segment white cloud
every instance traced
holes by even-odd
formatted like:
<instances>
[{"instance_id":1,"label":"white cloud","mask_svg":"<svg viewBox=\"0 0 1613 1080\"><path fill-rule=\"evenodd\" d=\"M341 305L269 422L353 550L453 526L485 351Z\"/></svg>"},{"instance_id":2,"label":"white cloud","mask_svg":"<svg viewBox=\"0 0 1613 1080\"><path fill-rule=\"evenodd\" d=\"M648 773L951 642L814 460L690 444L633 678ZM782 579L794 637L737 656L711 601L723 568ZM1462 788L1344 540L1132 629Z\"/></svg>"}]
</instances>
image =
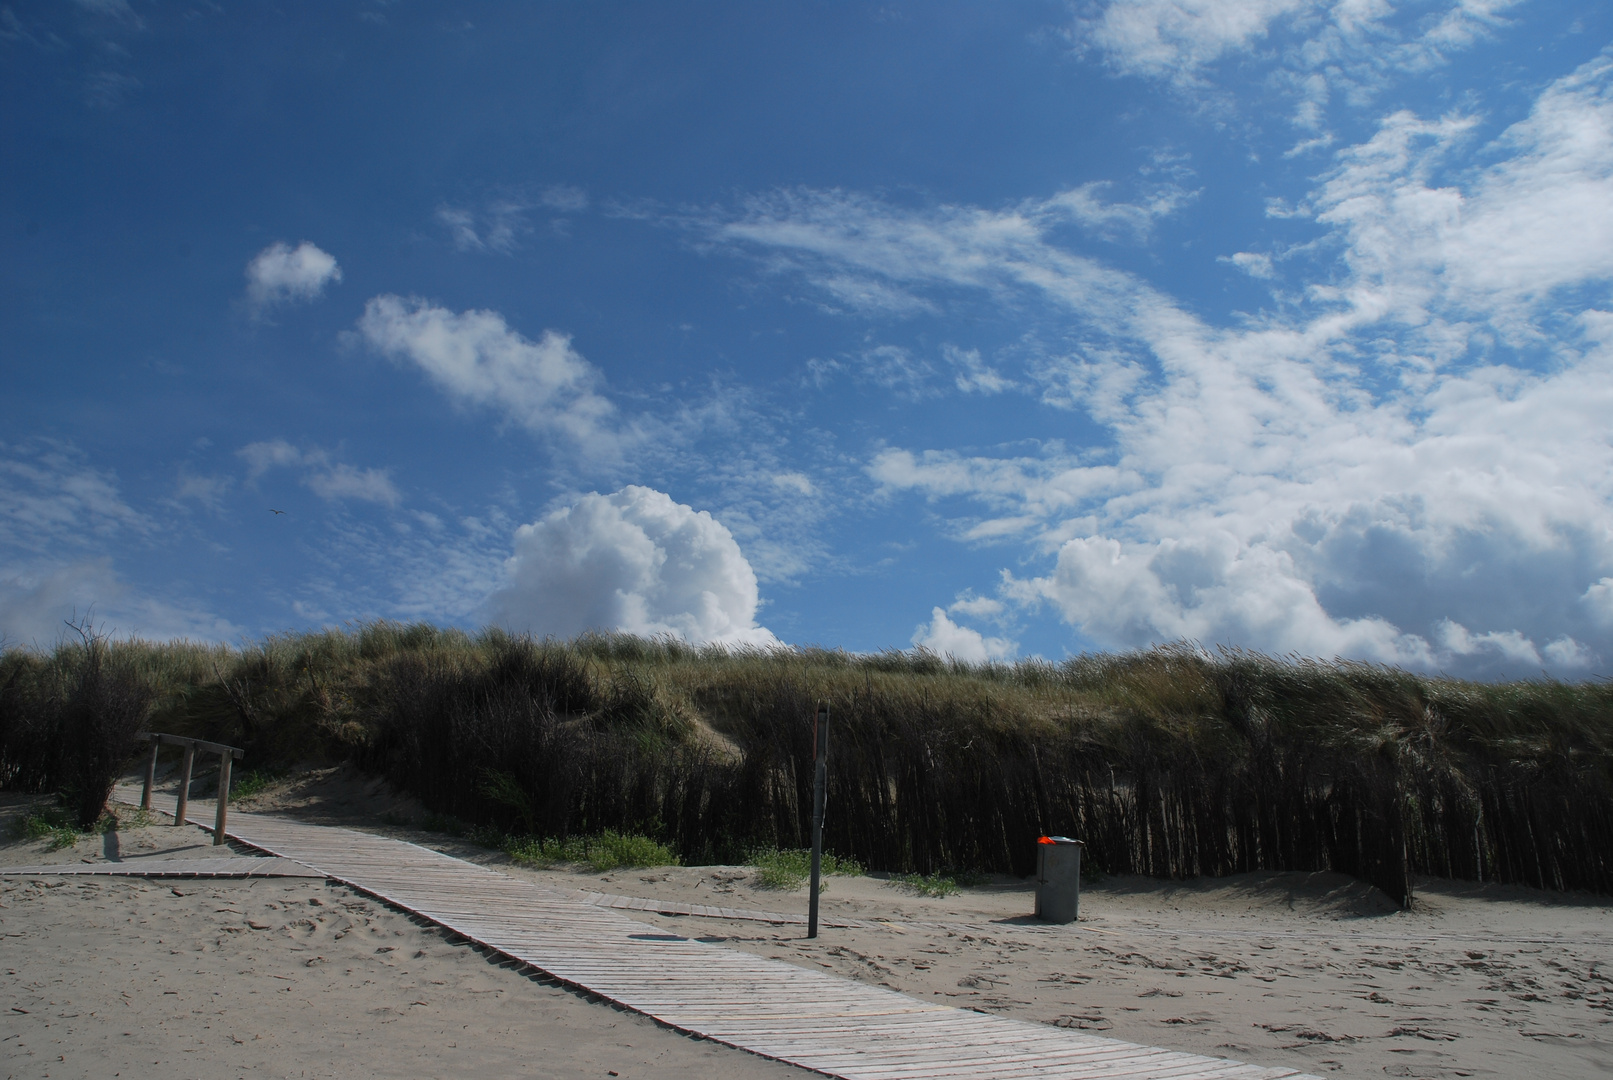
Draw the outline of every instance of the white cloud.
<instances>
[{"instance_id":1,"label":"white cloud","mask_svg":"<svg viewBox=\"0 0 1613 1080\"><path fill-rule=\"evenodd\" d=\"M1613 577L1603 577L1599 581L1588 586L1581 598L1581 602L1590 610L1592 619L1601 624L1613 626Z\"/></svg>"},{"instance_id":2,"label":"white cloud","mask_svg":"<svg viewBox=\"0 0 1613 1080\"><path fill-rule=\"evenodd\" d=\"M1493 652L1509 660L1534 665L1541 664L1540 652L1529 638L1517 630L1493 631L1475 634L1460 624L1447 619L1438 626L1437 635L1442 645L1457 656L1467 656L1486 651Z\"/></svg>"},{"instance_id":3,"label":"white cloud","mask_svg":"<svg viewBox=\"0 0 1613 1080\"><path fill-rule=\"evenodd\" d=\"M1511 339L1530 336L1531 308L1557 290L1613 279L1613 67L1613 57L1605 55L1547 88L1527 118L1508 129L1488 152L1506 156L1497 164L1478 173L1466 188L1433 185L1432 175L1469 136L1476 120L1458 115L1427 122L1405 111L1389 116L1371 141L1340 153L1340 163L1313 198L1318 220L1336 228L1345 242L1352 276L1350 302L1359 308L1372 307L1411 325L1421 323L1444 307L1451 318L1484 317Z\"/></svg>"},{"instance_id":4,"label":"white cloud","mask_svg":"<svg viewBox=\"0 0 1613 1080\"><path fill-rule=\"evenodd\" d=\"M1249 50L1265 38L1271 25L1279 18L1324 7L1322 0L1118 0L1105 4L1097 17L1079 21L1076 28L1078 41L1096 46L1116 69L1124 73L1186 80L1227 53Z\"/></svg>"},{"instance_id":5,"label":"white cloud","mask_svg":"<svg viewBox=\"0 0 1613 1080\"><path fill-rule=\"evenodd\" d=\"M578 187L570 185L553 185L540 192L538 199L540 204L552 210L564 213L579 213L588 209L590 202L587 192Z\"/></svg>"},{"instance_id":6,"label":"white cloud","mask_svg":"<svg viewBox=\"0 0 1613 1080\"><path fill-rule=\"evenodd\" d=\"M1452 53L1465 49L1507 23L1501 14L1520 0L1455 0L1430 20L1426 4L1385 0L1101 0L1077 17L1067 33L1079 54L1094 50L1119 74L1158 79L1197 94L1211 89L1236 64L1249 67L1292 108L1291 123L1304 130L1320 130L1328 107L1338 101L1359 108L1396 80L1443 66ZM1323 132L1320 145L1333 136Z\"/></svg>"},{"instance_id":7,"label":"white cloud","mask_svg":"<svg viewBox=\"0 0 1613 1080\"><path fill-rule=\"evenodd\" d=\"M50 646L66 628L64 620L93 615L95 623L121 635L143 634L157 638L180 637L220 640L238 632L233 625L181 600L159 600L130 586L119 577L107 551L149 544L161 531L157 521L126 503L113 473L92 467L72 445L40 440L24 444L0 444L0 636L14 644Z\"/></svg>"},{"instance_id":8,"label":"white cloud","mask_svg":"<svg viewBox=\"0 0 1613 1080\"><path fill-rule=\"evenodd\" d=\"M301 482L322 498L331 502L354 499L395 507L403 500L387 469L360 469L345 463L331 461L329 453L319 448L303 450L281 439L250 443L236 452L249 466L248 480L253 481L274 467L297 467L303 470Z\"/></svg>"},{"instance_id":9,"label":"white cloud","mask_svg":"<svg viewBox=\"0 0 1613 1080\"><path fill-rule=\"evenodd\" d=\"M1275 274L1271 255L1260 253L1239 252L1220 260L1231 264L1253 277L1263 279L1273 278Z\"/></svg>"},{"instance_id":10,"label":"white cloud","mask_svg":"<svg viewBox=\"0 0 1613 1080\"><path fill-rule=\"evenodd\" d=\"M860 378L883 387L908 400L917 400L937 393L931 385L935 370L927 361L913 356L908 349L894 345L882 345L865 350L859 359Z\"/></svg>"},{"instance_id":11,"label":"white cloud","mask_svg":"<svg viewBox=\"0 0 1613 1080\"><path fill-rule=\"evenodd\" d=\"M929 624L920 624L912 638L912 644L929 650L942 656L973 663L1011 659L1017 651L1017 643L1003 638L986 637L976 630L954 623L941 607L933 607Z\"/></svg>"},{"instance_id":12,"label":"white cloud","mask_svg":"<svg viewBox=\"0 0 1613 1080\"><path fill-rule=\"evenodd\" d=\"M795 471L789 471L774 474L770 478L772 485L782 491L805 497L811 497L817 494L817 490L811 479L803 473Z\"/></svg>"},{"instance_id":13,"label":"white cloud","mask_svg":"<svg viewBox=\"0 0 1613 1080\"><path fill-rule=\"evenodd\" d=\"M1004 613L1005 607L1002 602L994 598L977 596L970 592L966 592L947 608L948 614L960 614L976 618L996 619Z\"/></svg>"},{"instance_id":14,"label":"white cloud","mask_svg":"<svg viewBox=\"0 0 1613 1080\"><path fill-rule=\"evenodd\" d=\"M667 494L633 485L609 495L591 494L515 531L514 554L506 561L506 583L488 599L484 612L490 621L510 628L567 637L589 630L618 630L644 635L671 634L693 642L757 645L777 644L773 634L756 623L759 594L756 576L729 530L706 513L673 501Z\"/></svg>"},{"instance_id":15,"label":"white cloud","mask_svg":"<svg viewBox=\"0 0 1613 1080\"><path fill-rule=\"evenodd\" d=\"M1098 194L1113 185L1107 182L1094 182L1061 192L1044 201L1028 203L1024 209L1033 216L1049 219L1064 218L1108 238L1141 241L1148 237L1157 219L1170 215L1194 199L1197 194L1169 184L1154 188L1146 199L1137 203L1106 203Z\"/></svg>"},{"instance_id":16,"label":"white cloud","mask_svg":"<svg viewBox=\"0 0 1613 1080\"><path fill-rule=\"evenodd\" d=\"M328 285L342 281L342 272L334 257L310 242L304 241L294 249L284 242L277 242L263 249L247 264L246 271L248 304L255 313L261 314L273 306L291 302L305 302L317 299Z\"/></svg>"},{"instance_id":17,"label":"white cloud","mask_svg":"<svg viewBox=\"0 0 1613 1080\"><path fill-rule=\"evenodd\" d=\"M1545 89L1529 116L1488 147L1472 147L1469 120L1391 115L1369 142L1343 150L1306 204L1340 255L1292 305L1229 329L1212 325L1144 281L1054 243L1047 220L1020 207L901 209L853 194L794 192L754 203L714 232L814 284L824 275L860 275L916 297L974 288L1021 305L1038 296L1071 322L1075 350L1030 365L1047 404L1082 410L1110 431L1112 444L1074 451L1049 442L1039 454L1009 457L887 447L872 456L867 472L884 489L985 505L990 518L952 520L960 538L1020 535L1055 559L1049 573L1007 579L1007 597L1051 607L1101 645L1128 646L1177 637L1439 667L1470 674L1534 673L1541 664L1576 668L1613 657L1606 580L1613 579L1613 448L1606 435L1613 397L1613 104L1613 59L1603 57ZM1436 182L1447 162L1480 152L1483 163Z\"/></svg>"},{"instance_id":18,"label":"white cloud","mask_svg":"<svg viewBox=\"0 0 1613 1080\"><path fill-rule=\"evenodd\" d=\"M615 405L600 392L601 374L571 346L570 338L551 330L534 343L509 327L500 314L482 309L456 313L421 300L382 294L368 302L358 328L373 348L394 359L410 361L456 401L495 409L534 432L556 438L591 456L614 459L633 437L617 424Z\"/></svg>"},{"instance_id":19,"label":"white cloud","mask_svg":"<svg viewBox=\"0 0 1613 1080\"><path fill-rule=\"evenodd\" d=\"M94 468L69 444L40 440L25 444L0 444L0 550L11 549L59 558L64 549L86 549L117 537L145 536L156 530L156 523L124 502L113 473Z\"/></svg>"},{"instance_id":20,"label":"white cloud","mask_svg":"<svg viewBox=\"0 0 1613 1080\"><path fill-rule=\"evenodd\" d=\"M389 477L389 470L359 469L344 463L322 463L305 477L306 485L324 500L331 501L354 499L396 507L402 497Z\"/></svg>"},{"instance_id":21,"label":"white cloud","mask_svg":"<svg viewBox=\"0 0 1613 1080\"><path fill-rule=\"evenodd\" d=\"M145 595L119 578L109 557L101 556L66 563L46 562L23 566L0 566L0 637L10 644L48 648L69 631L67 623L88 621L118 638L141 637L150 640L185 639L218 643L238 637L242 628L199 607Z\"/></svg>"},{"instance_id":22,"label":"white cloud","mask_svg":"<svg viewBox=\"0 0 1613 1080\"><path fill-rule=\"evenodd\" d=\"M447 206L440 207L435 214L438 222L448 228L457 248L462 251L490 250L506 253L513 251L517 246L518 237L529 229L526 218L527 205L520 201L499 200L490 203L479 211Z\"/></svg>"},{"instance_id":23,"label":"white cloud","mask_svg":"<svg viewBox=\"0 0 1613 1080\"><path fill-rule=\"evenodd\" d=\"M1015 383L1001 374L997 369L984 363L977 349L964 349L948 344L942 347L943 356L956 369L954 383L961 392L988 395L998 394L1015 387Z\"/></svg>"},{"instance_id":24,"label":"white cloud","mask_svg":"<svg viewBox=\"0 0 1613 1080\"><path fill-rule=\"evenodd\" d=\"M1589 649L1571 637L1565 635L1547 644L1542 651L1547 659L1553 664L1561 668L1586 668L1595 662L1595 656Z\"/></svg>"},{"instance_id":25,"label":"white cloud","mask_svg":"<svg viewBox=\"0 0 1613 1080\"><path fill-rule=\"evenodd\" d=\"M532 231L528 219L533 210L541 208L563 215L579 213L589 208L590 200L584 189L567 185L554 185L539 191L536 195L522 194L490 199L477 208L446 205L440 206L435 215L438 222L446 228L459 251L493 251L508 253L518 248L521 235ZM568 220L561 216L550 223L561 233L566 231Z\"/></svg>"}]
</instances>

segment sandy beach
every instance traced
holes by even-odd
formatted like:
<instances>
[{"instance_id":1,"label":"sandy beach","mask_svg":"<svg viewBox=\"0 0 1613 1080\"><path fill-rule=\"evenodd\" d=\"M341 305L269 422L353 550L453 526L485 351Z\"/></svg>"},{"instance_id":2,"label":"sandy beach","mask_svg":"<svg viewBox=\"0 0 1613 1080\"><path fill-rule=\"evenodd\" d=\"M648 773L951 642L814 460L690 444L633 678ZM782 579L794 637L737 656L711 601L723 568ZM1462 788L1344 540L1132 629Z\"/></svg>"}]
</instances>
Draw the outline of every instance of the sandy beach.
<instances>
[{"instance_id":1,"label":"sandy beach","mask_svg":"<svg viewBox=\"0 0 1613 1080\"><path fill-rule=\"evenodd\" d=\"M922 897L883 877L829 878L822 917L858 926L827 926L814 942L795 924L628 911L650 925L957 1005L1166 1047L1345 1076L1601 1077L1613 1074L1613 908L1610 898L1424 880L1412 911L1398 911L1377 892L1338 874L1265 874L1183 883L1112 877L1084 889L1080 924L1049 928L1033 922L1029 883L1005 878L945 898ZM172 881L7 879L0 887L9 1008L0 1055L10 1075L344 1075L360 1065L379 1075L451 1075L476 1069L548 1075L809 1075L738 1051L682 1037L642 1019L522 976L376 902L314 879ZM378 783L335 770L309 776L241 806L394 835L576 892L802 914L807 892L762 889L749 867L693 867L599 873L517 867L501 854L408 826L419 810ZM199 829L162 826L119 832L115 852L102 837L53 854L17 841L0 850L0 864L228 854Z\"/></svg>"},{"instance_id":2,"label":"sandy beach","mask_svg":"<svg viewBox=\"0 0 1613 1080\"><path fill-rule=\"evenodd\" d=\"M0 1077L60 1077L397 1077L518 1076L776 1080L813 1074L738 1050L681 1035L634 1014L539 981L349 889L316 879L151 879L62 877L0 880ZM0 845L0 865L100 862L115 858L205 858L236 855L198 828L161 825L116 833L116 848L101 836L53 853L37 842ZM6 837L18 810L13 804L0 818Z\"/></svg>"}]
</instances>

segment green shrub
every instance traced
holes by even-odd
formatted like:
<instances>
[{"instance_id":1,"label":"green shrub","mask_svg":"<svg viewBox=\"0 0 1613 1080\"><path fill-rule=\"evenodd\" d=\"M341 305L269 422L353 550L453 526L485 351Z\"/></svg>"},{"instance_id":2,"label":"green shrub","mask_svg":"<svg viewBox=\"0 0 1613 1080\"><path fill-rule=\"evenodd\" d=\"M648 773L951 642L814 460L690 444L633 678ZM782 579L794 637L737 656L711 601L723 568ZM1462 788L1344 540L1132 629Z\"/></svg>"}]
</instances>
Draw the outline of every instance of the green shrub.
<instances>
[{"instance_id":1,"label":"green shrub","mask_svg":"<svg viewBox=\"0 0 1613 1080\"><path fill-rule=\"evenodd\" d=\"M15 839L46 840L48 850L54 851L74 846L80 838L116 830L119 825L118 818L109 813L103 814L88 830L77 827L74 811L64 804L33 809L16 823L13 830Z\"/></svg>"},{"instance_id":2,"label":"green shrub","mask_svg":"<svg viewBox=\"0 0 1613 1080\"><path fill-rule=\"evenodd\" d=\"M517 839L512 838L504 849L514 862L539 868L546 868L559 864L579 864L587 861L586 844L582 838L574 837L563 840L548 838L525 837Z\"/></svg>"},{"instance_id":3,"label":"green shrub","mask_svg":"<svg viewBox=\"0 0 1613 1080\"><path fill-rule=\"evenodd\" d=\"M419 823L421 828L426 831L447 834L456 838L465 836L470 829L462 820L452 815L427 811L421 818Z\"/></svg>"},{"instance_id":4,"label":"green shrub","mask_svg":"<svg viewBox=\"0 0 1613 1080\"><path fill-rule=\"evenodd\" d=\"M805 884L810 876L810 849L774 849L756 849L748 857L749 863L757 868L757 883L761 888L791 891ZM823 876L859 876L866 872L864 867L854 859L842 859L829 852L823 852L820 867Z\"/></svg>"},{"instance_id":5,"label":"green shrub","mask_svg":"<svg viewBox=\"0 0 1613 1080\"><path fill-rule=\"evenodd\" d=\"M238 775L231 775L231 796L236 799L248 799L263 792L285 775L285 770L270 768L254 769Z\"/></svg>"},{"instance_id":6,"label":"green shrub","mask_svg":"<svg viewBox=\"0 0 1613 1080\"><path fill-rule=\"evenodd\" d=\"M985 875L964 872L956 873L942 872L928 875L910 874L893 876L890 880L892 884L899 888L917 895L940 898L957 894L962 888L985 884L988 879Z\"/></svg>"},{"instance_id":7,"label":"green shrub","mask_svg":"<svg viewBox=\"0 0 1613 1080\"><path fill-rule=\"evenodd\" d=\"M679 865L679 861L668 847L643 835L625 835L606 830L588 841L587 860L596 873L618 868L635 868Z\"/></svg>"},{"instance_id":8,"label":"green shrub","mask_svg":"<svg viewBox=\"0 0 1613 1080\"><path fill-rule=\"evenodd\" d=\"M591 837L571 837L564 839L528 837L506 839L502 849L517 863L542 868L563 864L585 864L597 873L622 868L635 868L679 865L679 860L667 846L641 835L626 835L607 830Z\"/></svg>"}]
</instances>

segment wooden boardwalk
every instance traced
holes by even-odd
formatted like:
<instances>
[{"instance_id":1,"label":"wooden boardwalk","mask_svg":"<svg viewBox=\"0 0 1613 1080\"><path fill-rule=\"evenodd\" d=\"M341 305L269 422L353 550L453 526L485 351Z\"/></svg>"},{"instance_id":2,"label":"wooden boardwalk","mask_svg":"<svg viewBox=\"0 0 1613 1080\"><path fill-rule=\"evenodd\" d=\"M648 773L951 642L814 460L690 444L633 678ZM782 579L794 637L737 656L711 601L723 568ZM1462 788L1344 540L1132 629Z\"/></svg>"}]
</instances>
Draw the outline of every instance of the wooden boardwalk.
<instances>
[{"instance_id":1,"label":"wooden boardwalk","mask_svg":"<svg viewBox=\"0 0 1613 1080\"><path fill-rule=\"evenodd\" d=\"M316 869L327 877L405 909L558 980L651 1017L669 1027L847 1080L1058 1078L1062 1080L1316 1080L1296 1072L1144 1046L927 1002L903 994L672 934L560 892L402 841L341 828L304 824L269 816L240 813L230 815L228 837Z\"/></svg>"}]
</instances>

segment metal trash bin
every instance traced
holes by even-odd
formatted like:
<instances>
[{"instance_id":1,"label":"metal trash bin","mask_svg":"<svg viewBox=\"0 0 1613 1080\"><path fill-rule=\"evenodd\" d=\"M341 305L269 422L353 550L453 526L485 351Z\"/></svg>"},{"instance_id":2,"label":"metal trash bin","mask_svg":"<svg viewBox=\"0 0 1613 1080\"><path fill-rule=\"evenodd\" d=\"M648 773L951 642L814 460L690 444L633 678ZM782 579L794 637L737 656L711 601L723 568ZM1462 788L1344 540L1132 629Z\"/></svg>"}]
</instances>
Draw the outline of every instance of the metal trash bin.
<instances>
[{"instance_id":1,"label":"metal trash bin","mask_svg":"<svg viewBox=\"0 0 1613 1080\"><path fill-rule=\"evenodd\" d=\"M1063 836L1042 836L1038 841L1035 911L1036 918L1053 923L1070 923L1077 920L1079 904L1080 864L1083 842Z\"/></svg>"}]
</instances>

